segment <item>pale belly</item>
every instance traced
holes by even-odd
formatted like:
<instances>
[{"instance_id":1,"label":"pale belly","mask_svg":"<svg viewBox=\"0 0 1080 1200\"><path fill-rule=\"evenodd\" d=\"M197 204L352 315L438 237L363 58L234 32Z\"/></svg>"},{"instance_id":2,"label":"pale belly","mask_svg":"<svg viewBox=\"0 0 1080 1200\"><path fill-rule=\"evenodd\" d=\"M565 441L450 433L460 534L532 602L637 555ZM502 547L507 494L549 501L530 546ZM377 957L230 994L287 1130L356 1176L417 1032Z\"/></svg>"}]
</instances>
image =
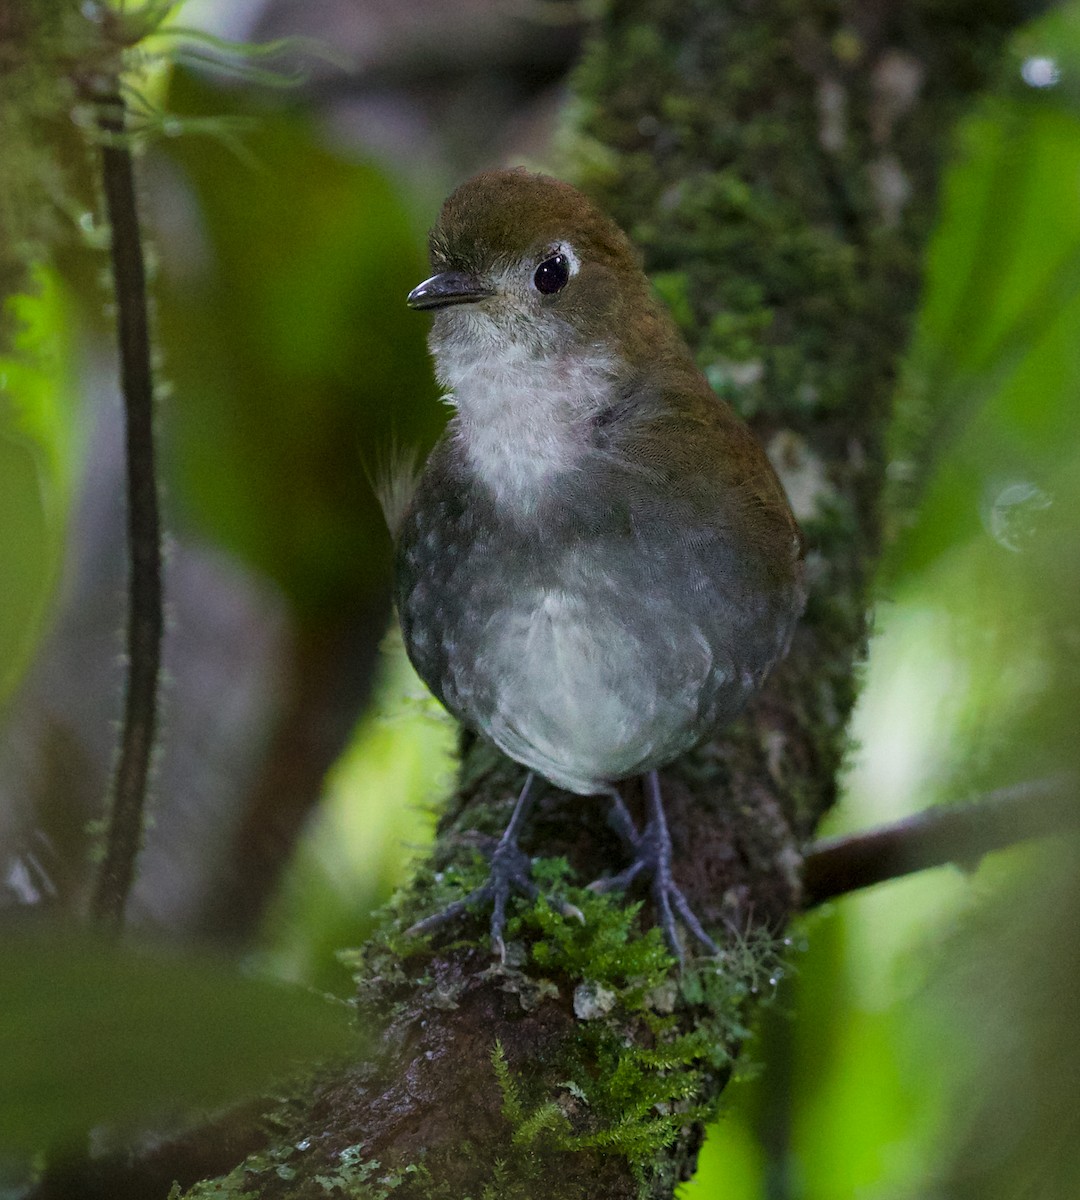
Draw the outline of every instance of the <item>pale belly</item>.
<instances>
[{"instance_id":1,"label":"pale belly","mask_svg":"<svg viewBox=\"0 0 1080 1200\"><path fill-rule=\"evenodd\" d=\"M477 661L469 664L473 684L482 679L492 702L481 720L482 731L506 753L558 785L582 794L596 793L610 783L670 761L702 737L702 695L716 679L716 663L702 634L662 614L638 608L633 623L595 599L592 603L563 591L544 591L521 597L514 606L500 609L486 624Z\"/></svg>"}]
</instances>

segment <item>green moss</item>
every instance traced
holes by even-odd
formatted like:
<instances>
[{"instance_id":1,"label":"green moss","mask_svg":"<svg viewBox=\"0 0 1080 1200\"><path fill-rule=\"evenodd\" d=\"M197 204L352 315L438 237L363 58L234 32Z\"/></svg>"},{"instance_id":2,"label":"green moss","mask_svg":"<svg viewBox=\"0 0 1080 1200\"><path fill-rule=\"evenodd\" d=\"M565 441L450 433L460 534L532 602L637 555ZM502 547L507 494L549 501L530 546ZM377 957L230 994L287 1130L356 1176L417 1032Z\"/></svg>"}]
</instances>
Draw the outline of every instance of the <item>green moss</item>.
<instances>
[{"instance_id":1,"label":"green moss","mask_svg":"<svg viewBox=\"0 0 1080 1200\"><path fill-rule=\"evenodd\" d=\"M551 1100L533 1107L528 1113L507 1061L501 1043L497 1041L491 1056L496 1079L503 1096L502 1112L513 1129L511 1145L517 1148L527 1148L547 1140L559 1148L570 1132L570 1123L566 1115L556 1102Z\"/></svg>"},{"instance_id":2,"label":"green moss","mask_svg":"<svg viewBox=\"0 0 1080 1200\"><path fill-rule=\"evenodd\" d=\"M639 919L641 904L627 903L621 895L601 894L566 883L571 869L564 859L543 859L534 863L533 874L541 890L540 898L508 921L508 935L528 941L530 962L542 972L616 988L633 1009L641 1008L644 996L666 979L675 964L658 928L641 931ZM546 895L558 894L581 912L582 920L566 916L551 906Z\"/></svg>"},{"instance_id":3,"label":"green moss","mask_svg":"<svg viewBox=\"0 0 1080 1200\"><path fill-rule=\"evenodd\" d=\"M627 11L616 6L576 75L578 138L565 144L569 170L633 233L670 302L667 280L680 278L672 307L713 377L724 377L724 364L761 363L761 371L745 386L728 378L724 394L747 415L805 417L807 406L832 410L885 393L881 349L895 343L895 333L877 345L874 314L904 306L913 297L918 261L903 228L866 239L853 230L875 224L874 199L863 165L865 129L851 128L850 152L838 159L832 177L818 137L820 117L789 34L794 12L785 4L774 4L772 15L749 21L708 0L663 1L649 10L647 25L627 20ZM833 48L823 41L819 51L842 71L843 38ZM744 386L753 394L744 402L739 394ZM808 11L806 37L816 18Z\"/></svg>"},{"instance_id":4,"label":"green moss","mask_svg":"<svg viewBox=\"0 0 1080 1200\"><path fill-rule=\"evenodd\" d=\"M347 1147L335 1155L332 1167L312 1173L303 1169L308 1142L281 1145L251 1155L226 1176L203 1181L187 1192L175 1186L168 1200L246 1200L299 1188L298 1194L348 1197L352 1200L393 1200L397 1196L423 1200L532 1200L538 1186L558 1177L563 1156L586 1153L621 1157L631 1166L643 1198L656 1180L648 1175L658 1154L688 1125L711 1116L711 1106L702 1100L702 1072L728 1064L727 1051L716 1041L717 1027L703 1025L691 1033L680 1033L677 1018L665 1010L676 1001L673 989L659 1002L657 991L643 991L639 977L619 988L613 1021L582 1021L580 1036L565 1050L571 1076L551 1088L535 1073L515 1074L497 1041L491 1052L492 1071L501 1094L508 1135L503 1152L496 1160L473 1161L476 1152L467 1145L456 1147L455 1154L471 1163L477 1191L465 1196L442 1178L443 1172L422 1162L388 1166L365 1156L361 1145ZM683 980L695 980L686 991L706 998L715 966L701 979L695 967ZM726 1025L721 1036L743 1035L741 1024L736 1018ZM654 957L651 947L638 964L648 966ZM608 980L614 983L626 967L613 968Z\"/></svg>"},{"instance_id":5,"label":"green moss","mask_svg":"<svg viewBox=\"0 0 1080 1200\"><path fill-rule=\"evenodd\" d=\"M586 986L590 1000L603 988L604 1003L593 1018L582 1015L590 1006L574 1004L580 1018L575 1043L566 1048L567 1076L552 1093L533 1076L526 1080L515 1077L498 1043L491 1058L514 1146L537 1154L590 1151L624 1157L644 1188L646 1170L684 1127L711 1116L709 1080L730 1070L735 1049L746 1035L744 1016L747 1002L777 968L776 946L770 939L744 940L731 947L720 960L697 960L675 978L673 960L656 928L640 933L637 905L625 905L610 897L570 888L566 895L585 912L585 924L564 916L542 899L510 921L511 932L528 940L530 965L574 988L575 1002ZM537 867L546 884L556 886L566 874L566 864L547 859Z\"/></svg>"},{"instance_id":6,"label":"green moss","mask_svg":"<svg viewBox=\"0 0 1080 1200\"><path fill-rule=\"evenodd\" d=\"M733 944L721 959L694 960L680 973L657 928L642 929L640 904L570 885L571 870L564 859L537 859L533 872L542 894L535 902L512 901L507 928L510 964L501 967L502 990L518 993L526 1012L543 996L570 997L577 1016L575 1037L559 1051L558 1076L542 1069L516 1075L500 1043L493 1046L491 1062L508 1128L505 1152L498 1167L503 1182L488 1181L498 1197L527 1196L529 1186L548 1178L561 1156L586 1152L625 1159L645 1191L650 1164L690 1125L709 1116L716 1079L730 1071L737 1046L746 1037L745 1007L776 962L776 946L767 938ZM455 1000L414 969L428 951L425 941L407 937L400 931L417 918L482 883L487 866L478 858L438 873L423 871L415 889L399 897L384 912L382 930L364 952L360 993L383 1008L398 987L412 1012L427 1005L453 1008ZM458 941L479 941L486 951L488 912L462 918ZM555 894L580 910L583 920L567 915L546 898ZM407 1194L426 1197L437 1194L417 1188Z\"/></svg>"}]
</instances>

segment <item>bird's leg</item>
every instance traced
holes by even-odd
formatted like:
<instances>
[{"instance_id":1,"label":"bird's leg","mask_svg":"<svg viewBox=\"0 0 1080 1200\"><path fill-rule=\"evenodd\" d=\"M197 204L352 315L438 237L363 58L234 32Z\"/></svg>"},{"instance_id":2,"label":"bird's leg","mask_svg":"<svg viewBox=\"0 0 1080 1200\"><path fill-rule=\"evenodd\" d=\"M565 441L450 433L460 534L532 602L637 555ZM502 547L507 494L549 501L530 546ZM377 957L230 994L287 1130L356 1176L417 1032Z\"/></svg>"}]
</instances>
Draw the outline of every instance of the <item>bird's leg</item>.
<instances>
[{"instance_id":1,"label":"bird's leg","mask_svg":"<svg viewBox=\"0 0 1080 1200\"><path fill-rule=\"evenodd\" d=\"M645 775L645 791L647 803L647 821L644 831L639 833L619 793L612 788L613 807L609 820L621 837L629 844L635 855L629 867L615 876L599 880L590 885L591 890L599 892L624 889L644 870L652 875L652 893L666 941L680 963L685 960L676 929L676 914L694 937L712 954L720 953L718 947L705 931L673 877L671 870L672 848L660 790L658 772L654 770Z\"/></svg>"},{"instance_id":2,"label":"bird's leg","mask_svg":"<svg viewBox=\"0 0 1080 1200\"><path fill-rule=\"evenodd\" d=\"M648 864L641 854L642 835L639 831L618 789L612 787L607 794L611 797L612 805L607 821L635 857L630 866L616 875L597 880L588 886L590 890L600 893L616 890L624 890Z\"/></svg>"},{"instance_id":3,"label":"bird's leg","mask_svg":"<svg viewBox=\"0 0 1080 1200\"><path fill-rule=\"evenodd\" d=\"M620 792L616 788L612 787L609 792L612 802L612 807L608 817L608 823L615 831L627 846L636 853L641 840L641 836Z\"/></svg>"},{"instance_id":4,"label":"bird's leg","mask_svg":"<svg viewBox=\"0 0 1080 1200\"><path fill-rule=\"evenodd\" d=\"M516 801L511 818L492 854L489 875L485 883L461 899L453 902L438 912L409 927L408 934L425 934L454 919L476 905L492 902L493 908L490 930L493 951L504 961L506 952L503 936L506 918L506 907L511 891L516 889L532 900L537 898L539 890L531 878L531 860L518 846L517 838L532 806L535 792L536 774L530 771ZM570 904L555 904L564 915L583 919L580 911Z\"/></svg>"}]
</instances>

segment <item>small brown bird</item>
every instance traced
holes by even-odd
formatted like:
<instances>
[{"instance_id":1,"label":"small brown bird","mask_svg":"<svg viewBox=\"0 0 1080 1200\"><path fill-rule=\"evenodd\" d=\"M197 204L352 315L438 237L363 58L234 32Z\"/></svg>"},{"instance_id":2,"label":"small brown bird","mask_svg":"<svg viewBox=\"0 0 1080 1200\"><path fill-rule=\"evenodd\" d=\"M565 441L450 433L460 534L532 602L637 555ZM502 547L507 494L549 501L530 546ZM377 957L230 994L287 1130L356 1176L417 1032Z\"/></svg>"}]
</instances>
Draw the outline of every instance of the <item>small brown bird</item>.
<instances>
[{"instance_id":1,"label":"small brown bird","mask_svg":"<svg viewBox=\"0 0 1080 1200\"><path fill-rule=\"evenodd\" d=\"M429 346L454 415L427 462L397 532L397 604L408 654L420 676L452 714L530 770L483 888L414 927L426 932L480 901L493 902L492 940L500 954L508 895L515 887L534 897L529 860L516 843L540 776L570 793L611 797L613 823L635 855L627 871L593 886L617 889L647 871L666 940L681 960L675 915L710 952L717 950L671 876L671 846L656 771L734 718L786 650L804 602L799 533L776 473L744 424L712 391L666 310L656 299L625 234L581 193L561 181L519 169L485 172L462 185L446 201L429 241L434 275L409 293L411 308L436 311ZM615 785L632 776L645 776L648 822L639 832Z\"/></svg>"}]
</instances>

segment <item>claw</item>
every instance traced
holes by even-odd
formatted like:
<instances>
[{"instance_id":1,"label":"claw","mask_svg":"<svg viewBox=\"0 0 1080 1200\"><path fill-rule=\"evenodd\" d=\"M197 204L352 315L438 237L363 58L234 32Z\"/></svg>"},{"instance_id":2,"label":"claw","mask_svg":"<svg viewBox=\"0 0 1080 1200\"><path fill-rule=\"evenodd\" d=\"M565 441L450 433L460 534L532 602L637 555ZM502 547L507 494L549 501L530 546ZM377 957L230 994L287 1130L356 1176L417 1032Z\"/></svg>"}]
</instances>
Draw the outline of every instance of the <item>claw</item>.
<instances>
[{"instance_id":1,"label":"claw","mask_svg":"<svg viewBox=\"0 0 1080 1200\"><path fill-rule=\"evenodd\" d=\"M646 868L647 864L646 860L639 857L627 868L615 876L598 879L587 885L587 889L596 893L601 894L616 890L625 890L642 870Z\"/></svg>"},{"instance_id":2,"label":"claw","mask_svg":"<svg viewBox=\"0 0 1080 1200\"><path fill-rule=\"evenodd\" d=\"M626 889L642 872L651 875L651 890L665 941L681 965L686 961L677 929L677 918L694 938L712 955L719 954L719 948L703 927L671 873L672 849L656 770L645 776L649 820L640 834L620 794L612 788L611 824L635 854L632 863L617 875L592 882L588 889L599 894ZM517 891L533 901L541 894L531 877L531 861L517 844L518 835L531 807L536 776L530 772L519 795L510 820L493 853L488 879L471 893L412 925L407 932L411 935L430 933L482 904L492 904L490 931L492 952L505 963L506 948L503 936L510 893ZM586 923L583 913L575 906L552 896L551 903L564 917Z\"/></svg>"},{"instance_id":3,"label":"claw","mask_svg":"<svg viewBox=\"0 0 1080 1200\"><path fill-rule=\"evenodd\" d=\"M613 805L610 822L636 856L630 866L615 876L598 880L589 885L589 890L602 893L626 888L643 870L652 875L651 890L665 940L681 966L685 964L685 957L677 931L675 913L690 933L713 955L719 954L719 948L705 930L672 876L671 869L672 847L661 797L658 775L655 769L645 777L649 817L644 832L639 834L621 796L613 790Z\"/></svg>"},{"instance_id":4,"label":"claw","mask_svg":"<svg viewBox=\"0 0 1080 1200\"><path fill-rule=\"evenodd\" d=\"M426 934L456 919L467 911L486 903L491 903L493 907L490 929L492 952L505 963L506 947L503 938L508 900L513 891L518 891L533 901L539 896L539 889L532 880L530 859L517 844L518 833L532 805L535 774L530 772L516 802L512 816L492 855L490 873L485 883L461 899L452 902L441 910L415 923L406 931L409 935ZM552 903L563 916L584 922L584 916L576 906L554 899Z\"/></svg>"}]
</instances>

